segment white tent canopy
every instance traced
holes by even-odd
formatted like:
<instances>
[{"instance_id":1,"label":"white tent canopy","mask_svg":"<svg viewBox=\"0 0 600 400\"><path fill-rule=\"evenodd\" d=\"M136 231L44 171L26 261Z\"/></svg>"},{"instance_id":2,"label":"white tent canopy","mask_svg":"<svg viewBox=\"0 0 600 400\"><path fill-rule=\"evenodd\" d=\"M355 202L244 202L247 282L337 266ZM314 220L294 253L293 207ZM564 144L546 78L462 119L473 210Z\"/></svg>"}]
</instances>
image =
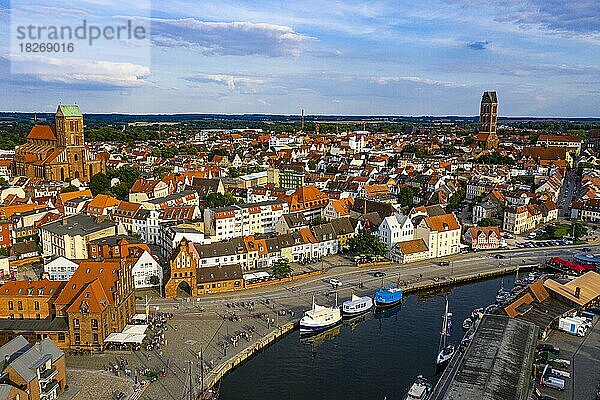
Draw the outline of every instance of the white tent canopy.
<instances>
[{"instance_id":1,"label":"white tent canopy","mask_svg":"<svg viewBox=\"0 0 600 400\"><path fill-rule=\"evenodd\" d=\"M270 274L264 271L260 271L258 272L245 274L243 275L243 279L246 281L254 279L262 279L269 278Z\"/></svg>"},{"instance_id":2,"label":"white tent canopy","mask_svg":"<svg viewBox=\"0 0 600 400\"><path fill-rule=\"evenodd\" d=\"M146 336L145 332L149 325L126 325L121 333L112 333L103 341L106 343L121 343L119 344L131 343L140 344L144 340Z\"/></svg>"}]
</instances>

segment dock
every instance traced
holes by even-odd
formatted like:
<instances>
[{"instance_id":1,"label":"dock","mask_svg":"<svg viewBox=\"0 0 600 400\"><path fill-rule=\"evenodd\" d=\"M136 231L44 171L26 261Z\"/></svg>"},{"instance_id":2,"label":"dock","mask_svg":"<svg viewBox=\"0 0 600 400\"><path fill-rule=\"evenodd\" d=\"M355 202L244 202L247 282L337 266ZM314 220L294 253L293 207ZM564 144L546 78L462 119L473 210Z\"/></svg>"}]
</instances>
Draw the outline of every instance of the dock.
<instances>
[{"instance_id":1,"label":"dock","mask_svg":"<svg viewBox=\"0 0 600 400\"><path fill-rule=\"evenodd\" d=\"M204 393L211 389L228 373L248 360L263 349L288 334L294 331L298 326L299 320L297 321L289 322L268 333L257 342L248 346L244 349L236 354L226 361L220 364L213 370L208 372L202 392Z\"/></svg>"},{"instance_id":2,"label":"dock","mask_svg":"<svg viewBox=\"0 0 600 400\"><path fill-rule=\"evenodd\" d=\"M403 294L407 294L450 286L477 281L486 280L511 274L523 271L529 271L536 268L541 269L546 267L538 264L528 264L530 265L509 266L505 266L501 268L479 273L456 275L450 278L429 279L402 287Z\"/></svg>"},{"instance_id":3,"label":"dock","mask_svg":"<svg viewBox=\"0 0 600 400\"><path fill-rule=\"evenodd\" d=\"M463 353L457 352L440 378L433 391L430 400L451 400L455 399L468 400L511 400L528 399L530 392L530 378L539 328L534 324L510 318L506 316L485 315L480 323L470 344Z\"/></svg>"}]
</instances>

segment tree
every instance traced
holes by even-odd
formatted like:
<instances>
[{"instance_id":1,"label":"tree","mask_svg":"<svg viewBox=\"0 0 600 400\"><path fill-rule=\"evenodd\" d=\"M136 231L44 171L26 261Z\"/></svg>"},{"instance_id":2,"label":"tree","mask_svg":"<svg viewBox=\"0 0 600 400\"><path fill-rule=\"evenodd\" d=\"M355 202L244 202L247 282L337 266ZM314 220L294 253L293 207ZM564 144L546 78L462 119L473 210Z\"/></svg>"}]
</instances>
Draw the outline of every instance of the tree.
<instances>
[{"instance_id":1,"label":"tree","mask_svg":"<svg viewBox=\"0 0 600 400\"><path fill-rule=\"evenodd\" d=\"M317 216L310 221L310 225L313 226L320 225L328 222L329 221L321 216Z\"/></svg>"},{"instance_id":2,"label":"tree","mask_svg":"<svg viewBox=\"0 0 600 400\"><path fill-rule=\"evenodd\" d=\"M2 177L0 177L0 186L7 186L8 184L8 182Z\"/></svg>"},{"instance_id":3,"label":"tree","mask_svg":"<svg viewBox=\"0 0 600 400\"><path fill-rule=\"evenodd\" d=\"M103 193L106 193L110 191L110 180L107 175L101 172L93 176L90 180L89 187L93 194L96 195Z\"/></svg>"},{"instance_id":4,"label":"tree","mask_svg":"<svg viewBox=\"0 0 600 400\"><path fill-rule=\"evenodd\" d=\"M497 226L499 225L498 221L492 218L482 218L477 224L477 226L482 227Z\"/></svg>"},{"instance_id":5,"label":"tree","mask_svg":"<svg viewBox=\"0 0 600 400\"><path fill-rule=\"evenodd\" d=\"M227 206L237 203L232 193L227 191L223 194L216 192L210 193L206 196L205 201L206 207L211 208L215 208Z\"/></svg>"},{"instance_id":6,"label":"tree","mask_svg":"<svg viewBox=\"0 0 600 400\"><path fill-rule=\"evenodd\" d=\"M399 204L403 207L412 207L413 203L413 193L412 189L408 186L403 186L400 190L398 194L398 200Z\"/></svg>"},{"instance_id":7,"label":"tree","mask_svg":"<svg viewBox=\"0 0 600 400\"><path fill-rule=\"evenodd\" d=\"M79 190L76 186L70 184L62 189L61 188L61 193L66 193L75 192Z\"/></svg>"},{"instance_id":8,"label":"tree","mask_svg":"<svg viewBox=\"0 0 600 400\"><path fill-rule=\"evenodd\" d=\"M158 285L159 285L160 281L158 276L154 275L153 274L150 278L150 284L155 286Z\"/></svg>"},{"instance_id":9,"label":"tree","mask_svg":"<svg viewBox=\"0 0 600 400\"><path fill-rule=\"evenodd\" d=\"M363 254L384 256L387 252L386 245L380 241L379 237L375 235L368 230L364 229L360 229L356 235L348 241L351 252L358 254Z\"/></svg>"},{"instance_id":10,"label":"tree","mask_svg":"<svg viewBox=\"0 0 600 400\"><path fill-rule=\"evenodd\" d=\"M279 279L282 278L290 276L292 274L293 270L289 263L286 259L282 258L280 258L272 264L272 275Z\"/></svg>"},{"instance_id":11,"label":"tree","mask_svg":"<svg viewBox=\"0 0 600 400\"><path fill-rule=\"evenodd\" d=\"M171 172L171 169L165 166L159 166L153 169L153 176L158 179L160 179L165 175Z\"/></svg>"},{"instance_id":12,"label":"tree","mask_svg":"<svg viewBox=\"0 0 600 400\"><path fill-rule=\"evenodd\" d=\"M447 209L449 212L453 211L458 208L458 207L464 200L466 196L466 191L462 188L458 188L456 192L451 196L448 202Z\"/></svg>"},{"instance_id":13,"label":"tree","mask_svg":"<svg viewBox=\"0 0 600 400\"><path fill-rule=\"evenodd\" d=\"M227 172L227 176L231 178L236 178L240 176L240 174L241 174L239 169L235 167L230 167Z\"/></svg>"},{"instance_id":14,"label":"tree","mask_svg":"<svg viewBox=\"0 0 600 400\"><path fill-rule=\"evenodd\" d=\"M313 171L316 170L317 166L317 162L314 160L310 160L308 163L309 170Z\"/></svg>"},{"instance_id":15,"label":"tree","mask_svg":"<svg viewBox=\"0 0 600 400\"><path fill-rule=\"evenodd\" d=\"M572 229L575 240L578 240L587 234L587 227L584 226L581 222L577 221L573 222Z\"/></svg>"}]
</instances>

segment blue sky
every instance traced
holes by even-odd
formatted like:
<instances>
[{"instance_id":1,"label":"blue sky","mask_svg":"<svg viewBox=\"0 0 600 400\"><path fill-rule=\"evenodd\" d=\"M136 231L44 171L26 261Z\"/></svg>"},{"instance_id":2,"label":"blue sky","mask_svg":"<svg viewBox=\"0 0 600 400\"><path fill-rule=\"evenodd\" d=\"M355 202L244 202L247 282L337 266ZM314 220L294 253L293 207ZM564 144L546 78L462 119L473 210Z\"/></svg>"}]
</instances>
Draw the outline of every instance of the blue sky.
<instances>
[{"instance_id":1,"label":"blue sky","mask_svg":"<svg viewBox=\"0 0 600 400\"><path fill-rule=\"evenodd\" d=\"M137 1L135 6L107 0L0 1L0 111L53 111L57 103L78 103L84 112L167 113L258 113L293 114L304 108L308 114L429 115L476 115L482 90L497 90L501 116L600 117L600 9L596 0L565 1L557 0L493 0L474 2L465 0L381 1L229 1ZM31 55L16 54L9 47L15 16L38 23L80 22L83 18L97 24L113 24L125 18L149 27L148 53L125 43L111 47L96 47L85 55L48 54L38 61L42 69L11 74L11 64L32 65Z\"/></svg>"}]
</instances>

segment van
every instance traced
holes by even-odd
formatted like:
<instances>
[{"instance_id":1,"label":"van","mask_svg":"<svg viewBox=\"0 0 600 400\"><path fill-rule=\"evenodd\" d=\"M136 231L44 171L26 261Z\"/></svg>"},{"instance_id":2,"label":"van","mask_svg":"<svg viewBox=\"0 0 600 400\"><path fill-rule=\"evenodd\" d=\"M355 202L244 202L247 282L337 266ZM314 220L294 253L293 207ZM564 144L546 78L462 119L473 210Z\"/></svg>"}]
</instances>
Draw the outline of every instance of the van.
<instances>
[{"instance_id":1,"label":"van","mask_svg":"<svg viewBox=\"0 0 600 400\"><path fill-rule=\"evenodd\" d=\"M565 387L564 380L556 377L549 376L545 376L542 380L543 385L549 388L550 388L554 389L563 391Z\"/></svg>"},{"instance_id":2,"label":"van","mask_svg":"<svg viewBox=\"0 0 600 400\"><path fill-rule=\"evenodd\" d=\"M342 282L336 279L333 278L329 280L329 284L334 288L342 286Z\"/></svg>"}]
</instances>

